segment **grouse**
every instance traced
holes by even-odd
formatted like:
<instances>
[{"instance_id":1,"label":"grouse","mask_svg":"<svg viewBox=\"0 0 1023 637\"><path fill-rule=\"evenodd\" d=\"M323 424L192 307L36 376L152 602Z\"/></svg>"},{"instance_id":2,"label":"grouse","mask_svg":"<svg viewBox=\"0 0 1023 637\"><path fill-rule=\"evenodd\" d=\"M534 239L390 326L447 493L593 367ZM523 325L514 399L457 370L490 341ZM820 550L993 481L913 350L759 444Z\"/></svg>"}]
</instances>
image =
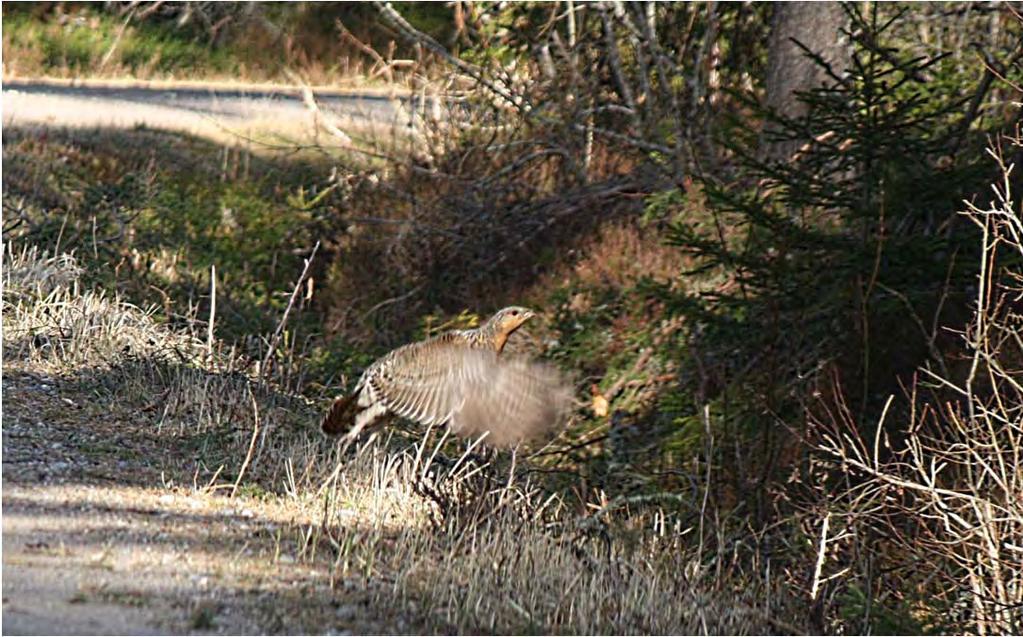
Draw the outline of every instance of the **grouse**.
<instances>
[{"instance_id":1,"label":"grouse","mask_svg":"<svg viewBox=\"0 0 1023 637\"><path fill-rule=\"evenodd\" d=\"M424 341L404 345L380 358L365 370L352 394L336 398L322 422L322 430L331 436L346 433L350 440L389 414L395 414L428 426L446 424L456 435L475 438L486 433L485 444L496 447L512 447L523 441L534 438L557 425L568 413L573 402L572 392L556 368L520 357L501 355L508 337L535 313L527 309L513 306L500 310L478 329L453 330Z\"/></svg>"}]
</instances>

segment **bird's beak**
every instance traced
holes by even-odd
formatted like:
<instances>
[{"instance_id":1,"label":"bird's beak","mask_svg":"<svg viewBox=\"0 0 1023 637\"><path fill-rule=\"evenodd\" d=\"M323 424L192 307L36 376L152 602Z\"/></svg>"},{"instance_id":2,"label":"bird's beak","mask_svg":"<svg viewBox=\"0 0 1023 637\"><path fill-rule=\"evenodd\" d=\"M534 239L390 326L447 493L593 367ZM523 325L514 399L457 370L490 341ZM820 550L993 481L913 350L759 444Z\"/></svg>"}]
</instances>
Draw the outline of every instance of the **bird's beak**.
<instances>
[{"instance_id":1,"label":"bird's beak","mask_svg":"<svg viewBox=\"0 0 1023 637\"><path fill-rule=\"evenodd\" d=\"M523 320L524 321L534 317L536 315L534 312L527 310L524 315Z\"/></svg>"}]
</instances>

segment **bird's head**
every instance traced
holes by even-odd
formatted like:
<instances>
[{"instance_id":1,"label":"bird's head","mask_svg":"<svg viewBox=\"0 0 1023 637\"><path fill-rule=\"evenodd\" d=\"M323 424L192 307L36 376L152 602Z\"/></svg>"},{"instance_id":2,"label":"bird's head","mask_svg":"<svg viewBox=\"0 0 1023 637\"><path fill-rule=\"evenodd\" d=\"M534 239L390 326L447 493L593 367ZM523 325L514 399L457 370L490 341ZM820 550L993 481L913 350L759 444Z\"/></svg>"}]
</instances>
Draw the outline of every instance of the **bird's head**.
<instances>
[{"instance_id":1,"label":"bird's head","mask_svg":"<svg viewBox=\"0 0 1023 637\"><path fill-rule=\"evenodd\" d=\"M484 327L484 333L492 334L494 348L498 353L502 350L510 334L516 330L529 319L535 316L534 312L526 308L517 306L510 306L499 311L489 319Z\"/></svg>"},{"instance_id":2,"label":"bird's head","mask_svg":"<svg viewBox=\"0 0 1023 637\"><path fill-rule=\"evenodd\" d=\"M507 335L512 333L529 319L535 316L534 312L526 308L517 306L510 306L499 311L487 322L495 328L497 332Z\"/></svg>"}]
</instances>

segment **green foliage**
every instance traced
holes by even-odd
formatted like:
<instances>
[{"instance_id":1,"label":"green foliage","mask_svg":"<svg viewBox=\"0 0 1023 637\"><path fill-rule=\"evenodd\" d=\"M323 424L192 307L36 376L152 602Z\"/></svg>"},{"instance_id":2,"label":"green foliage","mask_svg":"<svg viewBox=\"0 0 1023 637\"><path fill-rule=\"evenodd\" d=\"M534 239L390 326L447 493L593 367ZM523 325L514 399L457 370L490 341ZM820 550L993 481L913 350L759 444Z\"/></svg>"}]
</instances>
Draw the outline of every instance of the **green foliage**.
<instances>
[{"instance_id":1,"label":"green foliage","mask_svg":"<svg viewBox=\"0 0 1023 637\"><path fill-rule=\"evenodd\" d=\"M226 342L240 341L259 355L258 335L272 332L288 302L292 288L314 243L320 238L343 235L337 210L344 200L339 187L310 182L308 175L325 172L303 161L280 162L256 156L244 161L252 168L232 177L233 168L216 160L225 156L216 145L183 135L145 131L50 131L42 139L18 129L5 130L5 196L22 202L27 223L15 233L34 243L76 253L95 283L118 290L140 305L161 304L165 319L190 325L208 316L211 266L217 267L216 335ZM348 365L342 364L354 353L339 342L336 353L307 351L311 381L324 380ZM290 321L304 336L318 330L320 316L296 311ZM314 285L322 285L322 265L313 269ZM151 156L153 148L161 148L160 163ZM297 336L290 331L287 350Z\"/></svg>"},{"instance_id":2,"label":"green foliage","mask_svg":"<svg viewBox=\"0 0 1023 637\"><path fill-rule=\"evenodd\" d=\"M914 616L911 611L902 604L886 604L871 598L855 583L851 583L843 592L840 598L840 612L844 620L853 625L866 620L871 634L886 635L916 635L947 634L926 625ZM861 632L869 632L866 626Z\"/></svg>"},{"instance_id":3,"label":"green foliage","mask_svg":"<svg viewBox=\"0 0 1023 637\"><path fill-rule=\"evenodd\" d=\"M87 75L101 71L104 66L110 70L119 69L136 76L150 73L169 74L216 73L225 74L237 71L240 62L226 49L208 46L186 31L177 28L172 24L146 21L124 24L124 19L87 5L67 14L36 14L5 5L3 11L5 54L13 56L16 69L22 57L37 55L39 68L24 70L47 75Z\"/></svg>"},{"instance_id":4,"label":"green foliage","mask_svg":"<svg viewBox=\"0 0 1023 637\"><path fill-rule=\"evenodd\" d=\"M175 2L131 8L128 3L85 3L5 3L3 8L5 72L23 76L124 77L293 81L287 71L297 71L314 83L333 83L341 75L360 75L369 63L364 53L340 37L337 22L382 52L395 43L394 55L401 58L415 57L417 52L381 25L378 9L369 3L206 3L201 6ZM415 26L444 44L454 43L453 10L443 3L399 3L395 8Z\"/></svg>"},{"instance_id":5,"label":"green foliage","mask_svg":"<svg viewBox=\"0 0 1023 637\"><path fill-rule=\"evenodd\" d=\"M454 26L453 11L449 3L425 2L403 2L394 4L396 11L400 14L415 28L429 35L439 42L448 43L454 38ZM374 14L367 17L367 21L380 20L374 9Z\"/></svg>"},{"instance_id":6,"label":"green foliage","mask_svg":"<svg viewBox=\"0 0 1023 637\"><path fill-rule=\"evenodd\" d=\"M700 369L709 370L715 395L733 395L731 413L736 422L760 423L768 413L786 422L798 420L823 369L834 368L861 414L872 413L897 385L899 375L929 361L930 324L939 309L956 310L975 272L974 241L968 228L956 221L956 203L981 187L983 173L971 157L951 158L969 94L932 91L928 77L941 72L940 59L913 57L884 43L892 22L881 22L874 7L849 7L854 54L846 72L833 71L836 87L818 89L799 95L808 113L795 119L764 110L754 98L740 95L746 108L768 123L757 131L745 115L723 130L722 141L742 167L736 180L720 181L708 175L699 182L713 211L712 219L688 217L671 223L671 240L696 264L692 272L718 277L729 285L686 295L662 294L676 312L689 318L690 337L701 353ZM776 159L757 149L760 140L769 143L795 142L796 156Z\"/></svg>"}]
</instances>

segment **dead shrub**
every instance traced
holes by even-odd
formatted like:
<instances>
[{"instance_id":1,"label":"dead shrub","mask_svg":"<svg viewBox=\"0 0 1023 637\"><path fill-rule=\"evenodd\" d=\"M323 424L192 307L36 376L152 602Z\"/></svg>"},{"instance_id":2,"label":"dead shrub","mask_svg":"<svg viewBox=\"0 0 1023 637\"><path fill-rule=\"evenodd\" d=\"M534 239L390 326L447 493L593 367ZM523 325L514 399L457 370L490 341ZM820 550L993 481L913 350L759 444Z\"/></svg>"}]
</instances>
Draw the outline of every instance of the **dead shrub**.
<instances>
[{"instance_id":1,"label":"dead shrub","mask_svg":"<svg viewBox=\"0 0 1023 637\"><path fill-rule=\"evenodd\" d=\"M981 229L983 252L972 322L960 333L965 364L951 368L962 372L955 376L922 369L901 400L891 396L880 421L873 428L858 423L837 392L836 407L814 425L819 455L839 476L836 493L820 492L818 560L811 587L815 596L823 584L853 568L871 568L861 575L878 588L877 596L890 598L916 611L922 623L939 629L976 634L1013 634L1023 630L1023 433L1023 385L1019 382L1023 359L1023 268L1023 226L1018 199L1011 189L1014 166L1005 164L1001 154L993 151L1004 180L994 185L995 198L987 210L970 205L964 215ZM835 559L853 562L845 567L830 566ZM1015 138L1014 147L1023 147L1023 139ZM892 572L885 578L870 572ZM891 422L904 417L905 425Z\"/></svg>"}]
</instances>

